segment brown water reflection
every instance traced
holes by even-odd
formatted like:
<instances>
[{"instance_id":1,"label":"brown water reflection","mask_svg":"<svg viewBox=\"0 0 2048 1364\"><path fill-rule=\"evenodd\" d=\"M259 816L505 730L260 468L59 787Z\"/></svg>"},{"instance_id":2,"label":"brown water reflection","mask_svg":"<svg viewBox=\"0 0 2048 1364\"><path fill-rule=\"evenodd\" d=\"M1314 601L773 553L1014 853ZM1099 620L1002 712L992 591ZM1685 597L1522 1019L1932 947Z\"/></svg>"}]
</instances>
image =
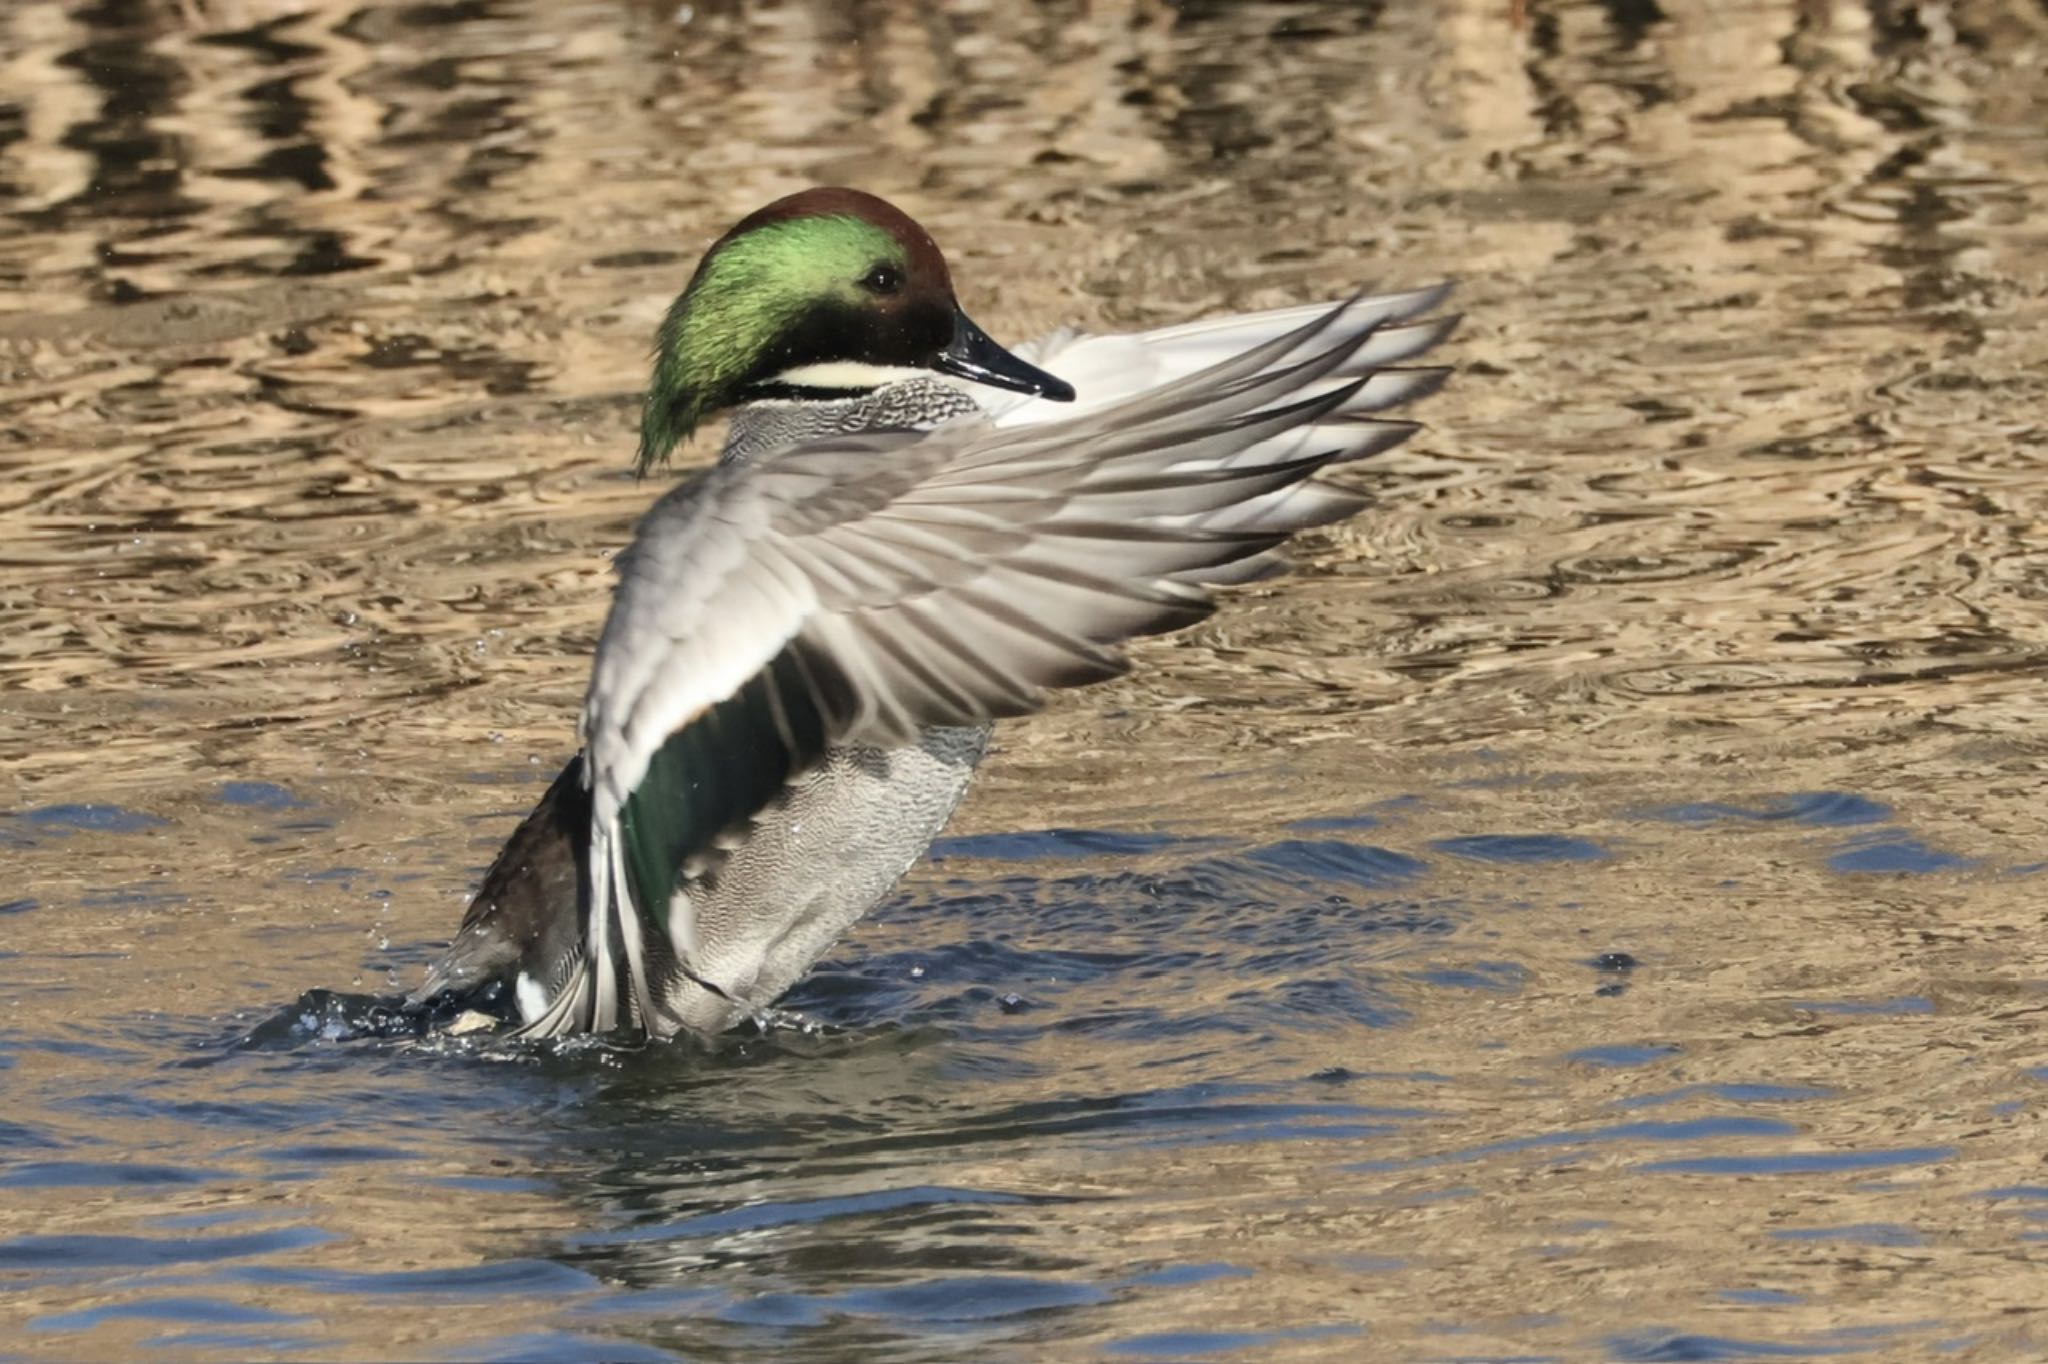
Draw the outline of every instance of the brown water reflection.
<instances>
[{"instance_id":1,"label":"brown water reflection","mask_svg":"<svg viewBox=\"0 0 2048 1364\"><path fill-rule=\"evenodd\" d=\"M0 26L0 757L11 783L1 976L0 1270L13 1349L36 1357L608 1353L851 1355L1707 1358L1774 1348L1902 1360L2042 1354L2039 887L2048 411L2048 12L2026 0L1527 3L1295 3L839 4L20 0ZM565 751L617 544L652 493L625 474L649 334L704 242L764 199L815 181L854 181L903 202L945 242L972 313L1012 339L1061 323L1139 325L1456 274L1467 319L1427 433L1370 471L1381 508L1315 547L1307 571L1144 653L1139 673L1006 731L944 866L923 872L800 1001L852 1033L708 1062L584 1056L506 1066L362 1045L222 1046L311 985L381 989L447 933L479 865ZM1161 832L1072 858L1044 827Z\"/></svg>"}]
</instances>

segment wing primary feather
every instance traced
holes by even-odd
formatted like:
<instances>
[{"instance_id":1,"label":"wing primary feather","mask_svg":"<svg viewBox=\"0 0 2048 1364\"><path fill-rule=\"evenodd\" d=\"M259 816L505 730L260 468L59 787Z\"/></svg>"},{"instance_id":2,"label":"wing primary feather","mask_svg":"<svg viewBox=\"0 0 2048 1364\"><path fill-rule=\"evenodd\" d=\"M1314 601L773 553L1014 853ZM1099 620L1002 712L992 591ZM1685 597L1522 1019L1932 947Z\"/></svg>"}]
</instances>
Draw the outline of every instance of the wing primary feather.
<instances>
[{"instance_id":1,"label":"wing primary feather","mask_svg":"<svg viewBox=\"0 0 2048 1364\"><path fill-rule=\"evenodd\" d=\"M1358 397L1347 406L1347 413L1368 414L1427 397L1442 388L1452 371L1445 366L1377 369L1365 376Z\"/></svg>"},{"instance_id":2,"label":"wing primary feather","mask_svg":"<svg viewBox=\"0 0 2048 1364\"><path fill-rule=\"evenodd\" d=\"M901 608L903 619L935 647L940 649L979 678L993 700L989 714L1015 716L1029 713L1043 704L1043 692L992 666L988 659L941 622L932 618L921 603L910 603Z\"/></svg>"},{"instance_id":3,"label":"wing primary feather","mask_svg":"<svg viewBox=\"0 0 2048 1364\"><path fill-rule=\"evenodd\" d=\"M1236 358L1157 389L1137 400L1149 415L1178 409L1178 400L1190 393L1208 393L1214 398L1239 399L1253 392L1287 392L1314 381L1339 366L1377 333L1385 320L1377 320L1327 346L1289 363L1273 363L1306 348L1311 341L1330 330L1360 299L1356 297L1326 309L1294 331L1245 352ZM1161 404L1160 400L1176 400L1170 404Z\"/></svg>"},{"instance_id":4,"label":"wing primary feather","mask_svg":"<svg viewBox=\"0 0 2048 1364\"><path fill-rule=\"evenodd\" d=\"M929 662L919 657L916 650L899 637L895 628L881 628L870 633L874 646L942 709L930 713L924 717L928 722L955 725L973 725L993 717L988 708ZM902 619L907 623L916 619L905 614Z\"/></svg>"},{"instance_id":5,"label":"wing primary feather","mask_svg":"<svg viewBox=\"0 0 2048 1364\"><path fill-rule=\"evenodd\" d=\"M1247 403L1246 394L1288 390L1288 379L1325 360L1333 367L1374 329L1368 325L1358 337L1276 370L1275 363L1326 331L1361 297L1320 310L1298 327L1207 368L1142 393L1105 411L1115 413L1119 428L1134 432L1197 405L1222 414L1258 405L1256 397ZM948 471L956 474L1015 457L1020 448L1043 447L1043 442L1061 440L1066 421L1016 428L1010 441L996 442L978 457L953 462ZM1090 413L1071 419L1073 425L1096 420Z\"/></svg>"},{"instance_id":6,"label":"wing primary feather","mask_svg":"<svg viewBox=\"0 0 2048 1364\"><path fill-rule=\"evenodd\" d=\"M1252 377L1261 387L1249 400L1225 401L1214 392L1200 389L1190 401L1140 420L1123 421L1083 438L1062 422L1024 429L1025 434L991 442L987 450L953 461L927 481L929 487L949 489L1027 477L1072 478L1077 464L1067 446L1085 438L1089 451L1084 479L1109 477L1125 463L1142 463L1146 456L1172 455L1172 467L1183 469L1206 462L1202 451L1211 444L1234 449L1252 446L1271 435L1308 424L1351 403L1373 374L1347 378L1306 396L1272 406L1267 404L1306 383L1317 382L1342 360L1341 352L1323 352L1284 370ZM1103 419L1083 416L1070 425L1102 425ZM1122 419L1126 411L1118 407L1113 414Z\"/></svg>"},{"instance_id":7,"label":"wing primary feather","mask_svg":"<svg viewBox=\"0 0 2048 1364\"><path fill-rule=\"evenodd\" d=\"M1051 556L1021 556L1004 567L1039 581L1103 597L1171 611L1191 604L1186 590L1162 582L1156 573L1115 580L1062 563Z\"/></svg>"},{"instance_id":8,"label":"wing primary feather","mask_svg":"<svg viewBox=\"0 0 2048 1364\"><path fill-rule=\"evenodd\" d=\"M1041 685L1070 686L1121 675L1130 667L1125 658L1095 642L1052 629L1031 616L983 591L962 594L981 612L1018 632L1050 646L1070 660L1072 670L1043 678ZM1192 613L1184 623L1191 623L1207 614L1210 607L1207 602L1193 602L1188 605Z\"/></svg>"},{"instance_id":9,"label":"wing primary feather","mask_svg":"<svg viewBox=\"0 0 2048 1364\"><path fill-rule=\"evenodd\" d=\"M1191 583L1209 587L1238 586L1266 580L1285 573L1290 566L1285 556L1271 551L1247 554L1240 558L1178 571L1168 575L1174 581Z\"/></svg>"},{"instance_id":10,"label":"wing primary feather","mask_svg":"<svg viewBox=\"0 0 2048 1364\"><path fill-rule=\"evenodd\" d=\"M1195 431L1164 429L1152 432L1141 441L1118 444L1095 468L1106 474L1145 455L1171 455L1171 463L1164 466L1183 477L1202 471L1204 465L1254 447L1290 430L1313 425L1319 419L1346 406L1372 378L1362 375L1296 401L1238 413Z\"/></svg>"}]
</instances>

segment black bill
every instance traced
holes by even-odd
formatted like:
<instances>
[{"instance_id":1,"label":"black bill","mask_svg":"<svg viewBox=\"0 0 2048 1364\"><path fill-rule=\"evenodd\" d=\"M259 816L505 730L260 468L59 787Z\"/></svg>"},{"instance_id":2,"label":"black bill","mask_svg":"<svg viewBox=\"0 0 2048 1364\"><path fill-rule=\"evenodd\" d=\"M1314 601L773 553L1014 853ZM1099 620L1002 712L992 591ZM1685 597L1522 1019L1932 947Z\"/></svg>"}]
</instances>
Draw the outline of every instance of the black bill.
<instances>
[{"instance_id":1,"label":"black bill","mask_svg":"<svg viewBox=\"0 0 2048 1364\"><path fill-rule=\"evenodd\" d=\"M1074 401L1076 391L1070 384L1030 364L1001 347L963 313L956 310L954 338L949 346L939 354L934 369L981 384L1062 402Z\"/></svg>"}]
</instances>

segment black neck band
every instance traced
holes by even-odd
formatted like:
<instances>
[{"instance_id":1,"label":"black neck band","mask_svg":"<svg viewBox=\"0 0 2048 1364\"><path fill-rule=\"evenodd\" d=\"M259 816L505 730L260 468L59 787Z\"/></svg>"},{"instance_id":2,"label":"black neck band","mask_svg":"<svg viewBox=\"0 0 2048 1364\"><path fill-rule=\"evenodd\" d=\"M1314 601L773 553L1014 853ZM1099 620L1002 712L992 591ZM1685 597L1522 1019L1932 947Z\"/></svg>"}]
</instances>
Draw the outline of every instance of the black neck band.
<instances>
[{"instance_id":1,"label":"black neck band","mask_svg":"<svg viewBox=\"0 0 2048 1364\"><path fill-rule=\"evenodd\" d=\"M876 391L876 386L856 386L840 387L800 385L769 381L750 385L742 392L741 402L772 400L808 402L842 401L864 397Z\"/></svg>"}]
</instances>

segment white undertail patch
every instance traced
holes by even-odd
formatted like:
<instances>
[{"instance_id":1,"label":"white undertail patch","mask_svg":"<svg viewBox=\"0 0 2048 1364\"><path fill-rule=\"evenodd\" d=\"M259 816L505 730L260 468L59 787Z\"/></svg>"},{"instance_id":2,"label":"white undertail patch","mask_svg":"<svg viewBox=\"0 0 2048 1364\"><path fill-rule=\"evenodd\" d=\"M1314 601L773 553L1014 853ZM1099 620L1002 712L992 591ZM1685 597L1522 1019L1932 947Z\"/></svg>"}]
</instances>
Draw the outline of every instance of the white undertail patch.
<instances>
[{"instance_id":1,"label":"white undertail patch","mask_svg":"<svg viewBox=\"0 0 2048 1364\"><path fill-rule=\"evenodd\" d=\"M530 1025L546 1013L550 1002L546 991L530 972L521 971L515 983L514 996L524 1024Z\"/></svg>"}]
</instances>

